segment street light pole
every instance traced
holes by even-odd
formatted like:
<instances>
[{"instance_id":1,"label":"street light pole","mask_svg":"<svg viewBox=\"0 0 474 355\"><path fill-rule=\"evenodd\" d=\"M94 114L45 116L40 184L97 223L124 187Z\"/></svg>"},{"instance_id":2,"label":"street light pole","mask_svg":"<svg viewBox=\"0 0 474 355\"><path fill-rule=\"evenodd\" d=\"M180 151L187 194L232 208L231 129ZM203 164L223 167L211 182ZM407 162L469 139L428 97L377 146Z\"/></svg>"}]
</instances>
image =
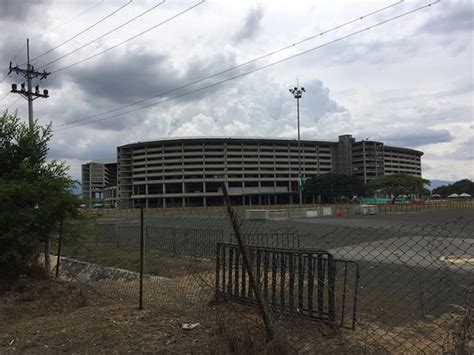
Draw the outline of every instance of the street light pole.
<instances>
[{"instance_id":1,"label":"street light pole","mask_svg":"<svg viewBox=\"0 0 474 355\"><path fill-rule=\"evenodd\" d=\"M297 86L289 90L296 100L297 106L297 131L298 137L297 136L298 151L298 178L297 187L299 194L299 205L301 206L303 201L302 198L303 183L302 178L301 157L301 153L300 130L300 122L299 105L299 101L302 96L302 93L305 92L304 87L299 87L299 85L297 82Z\"/></svg>"}]
</instances>

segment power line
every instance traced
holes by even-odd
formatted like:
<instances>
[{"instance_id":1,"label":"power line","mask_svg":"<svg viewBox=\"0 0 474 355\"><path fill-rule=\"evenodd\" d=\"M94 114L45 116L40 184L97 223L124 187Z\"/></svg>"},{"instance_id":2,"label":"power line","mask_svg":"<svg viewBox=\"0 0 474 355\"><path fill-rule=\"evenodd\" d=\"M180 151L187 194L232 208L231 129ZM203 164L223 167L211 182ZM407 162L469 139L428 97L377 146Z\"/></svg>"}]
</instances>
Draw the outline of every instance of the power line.
<instances>
[{"instance_id":1,"label":"power line","mask_svg":"<svg viewBox=\"0 0 474 355\"><path fill-rule=\"evenodd\" d=\"M67 69L94 58L109 51L118 47L144 34L182 15L200 5L206 1L202 0L202 1L186 9L167 19L143 31L138 34L127 39L115 45L88 57L64 67L58 69L51 73L53 74Z\"/></svg>"},{"instance_id":2,"label":"power line","mask_svg":"<svg viewBox=\"0 0 474 355\"><path fill-rule=\"evenodd\" d=\"M104 21L112 16L127 6L132 3L133 0L129 0L128 2L112 12L103 18L78 33L65 41L57 45L52 48L33 58L30 60L37 60L47 54L53 51L67 43L68 43L79 36L93 28Z\"/></svg>"},{"instance_id":3,"label":"power line","mask_svg":"<svg viewBox=\"0 0 474 355\"><path fill-rule=\"evenodd\" d=\"M66 25L71 23L79 18L92 10L104 2L104 0L101 0L84 11L75 17L53 28L49 28L43 33L38 35L31 38L32 40L38 38L42 37L48 33L53 32L58 29Z\"/></svg>"},{"instance_id":4,"label":"power line","mask_svg":"<svg viewBox=\"0 0 474 355\"><path fill-rule=\"evenodd\" d=\"M10 92L8 91L4 96L0 98L0 102L2 102L8 95L9 97Z\"/></svg>"},{"instance_id":5,"label":"power line","mask_svg":"<svg viewBox=\"0 0 474 355\"><path fill-rule=\"evenodd\" d=\"M20 46L19 50L16 53L13 57L13 61L17 62L16 61L16 58L21 54L22 54L26 47L24 46Z\"/></svg>"},{"instance_id":6,"label":"power line","mask_svg":"<svg viewBox=\"0 0 474 355\"><path fill-rule=\"evenodd\" d=\"M42 65L38 68L41 68L46 67L63 59L73 54L87 46L102 39L112 33L121 28L122 28L127 25L141 17L150 12L156 8L166 2L164 0L150 8L131 19L100 36L89 42L77 48L72 51L61 56L53 60L52 61Z\"/></svg>"},{"instance_id":7,"label":"power line","mask_svg":"<svg viewBox=\"0 0 474 355\"><path fill-rule=\"evenodd\" d=\"M54 32L56 30L76 20L104 2L104 0L100 0L100 1L88 8L84 11L78 15L71 19L67 21L62 23L54 28L50 27L51 28L46 29L46 31L33 37L31 37L32 40L38 38L45 36L48 33ZM13 59L16 63L16 58L23 53L23 51L27 48L24 46L20 46L18 50L14 56L13 55ZM26 63L22 64L23 65Z\"/></svg>"},{"instance_id":8,"label":"power line","mask_svg":"<svg viewBox=\"0 0 474 355\"><path fill-rule=\"evenodd\" d=\"M8 111L11 107L15 105L21 98L22 97L20 97L16 99L13 103L8 106L6 110Z\"/></svg>"},{"instance_id":9,"label":"power line","mask_svg":"<svg viewBox=\"0 0 474 355\"><path fill-rule=\"evenodd\" d=\"M258 67L247 72L236 75L196 89L153 103L130 110L111 116L92 121L82 122L75 122L65 123L59 126L55 131L64 130L64 129L73 128L114 118L150 107L174 100L194 93L203 90L246 76L284 62L301 56L341 41L367 31L385 24L396 20L414 13L429 7L440 2L439 0L433 2L393 17L387 19L370 26L341 37L337 38L336 39L303 51L260 67ZM68 126L75 123L80 123L72 127Z\"/></svg>"},{"instance_id":10,"label":"power line","mask_svg":"<svg viewBox=\"0 0 474 355\"><path fill-rule=\"evenodd\" d=\"M9 73L7 72L2 78L0 81L1 84L7 77L8 77Z\"/></svg>"},{"instance_id":11,"label":"power line","mask_svg":"<svg viewBox=\"0 0 474 355\"><path fill-rule=\"evenodd\" d=\"M283 51L294 47L315 38L326 34L358 21L362 20L368 17L381 12L387 9L402 3L403 1L398 2L374 11L326 30L291 44L255 58L246 62L240 64L217 72L194 81L175 88L135 102L125 105L100 113L89 116L67 123L68 124L79 122L121 110L128 107L143 103L152 99L166 95L171 93L194 85L212 78L226 73L260 60L266 58Z\"/></svg>"}]
</instances>

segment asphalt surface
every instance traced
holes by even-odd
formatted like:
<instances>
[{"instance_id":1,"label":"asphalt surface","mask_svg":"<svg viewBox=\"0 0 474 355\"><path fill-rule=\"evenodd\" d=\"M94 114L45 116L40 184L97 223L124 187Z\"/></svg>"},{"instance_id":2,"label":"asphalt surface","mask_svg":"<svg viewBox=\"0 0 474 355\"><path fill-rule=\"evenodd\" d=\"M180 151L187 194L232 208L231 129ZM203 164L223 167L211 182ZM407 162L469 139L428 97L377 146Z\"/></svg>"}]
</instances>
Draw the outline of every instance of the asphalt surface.
<instances>
[{"instance_id":1,"label":"asphalt surface","mask_svg":"<svg viewBox=\"0 0 474 355\"><path fill-rule=\"evenodd\" d=\"M407 213L329 217L272 221L243 221L241 228L242 234L298 234L301 248L313 248L329 250L337 258L355 261L359 267L360 275L358 290L358 312L365 317L376 319L388 326L402 325L418 320L422 320L448 312L455 312L458 306L466 305L468 292L474 290L474 264L468 259L474 257L474 209L447 209L442 210ZM145 225L166 228L196 229L200 230L213 229L222 230L225 238L232 238L232 227L227 216L223 213L209 216L190 215L158 216L146 216ZM136 226L134 234L138 229L138 218L109 218L101 221L110 223L121 222ZM200 238L186 238L186 250L198 249L204 240ZM351 272L349 284L353 284L356 275Z\"/></svg>"}]
</instances>

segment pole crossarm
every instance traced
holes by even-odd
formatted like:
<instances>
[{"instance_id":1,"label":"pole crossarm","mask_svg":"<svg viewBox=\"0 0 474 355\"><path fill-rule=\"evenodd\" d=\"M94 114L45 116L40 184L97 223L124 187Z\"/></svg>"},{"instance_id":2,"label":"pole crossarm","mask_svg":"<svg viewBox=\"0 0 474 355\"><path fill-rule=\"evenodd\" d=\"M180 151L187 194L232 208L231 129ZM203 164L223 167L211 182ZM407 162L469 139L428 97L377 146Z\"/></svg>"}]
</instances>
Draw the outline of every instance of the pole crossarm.
<instances>
[{"instance_id":1,"label":"pole crossarm","mask_svg":"<svg viewBox=\"0 0 474 355\"><path fill-rule=\"evenodd\" d=\"M25 98L28 99L30 95L32 96L32 100L39 98L39 97L44 98L48 98L49 94L48 90L43 90L43 94L39 92L39 86L35 86L35 92L30 92L29 94L28 90L24 89L22 84L22 89L18 90L16 84L12 84L12 88L10 92L19 94Z\"/></svg>"},{"instance_id":2,"label":"pole crossarm","mask_svg":"<svg viewBox=\"0 0 474 355\"><path fill-rule=\"evenodd\" d=\"M18 75L23 75L26 79L29 75L30 78L40 78L40 80L46 79L48 75L52 74L43 70L43 72L37 71L33 68L35 67L31 65L31 69L24 69L19 67L18 65L13 67L11 62L10 61L9 72L8 70L8 75L14 72Z\"/></svg>"},{"instance_id":3,"label":"pole crossarm","mask_svg":"<svg viewBox=\"0 0 474 355\"><path fill-rule=\"evenodd\" d=\"M29 39L27 39L27 65L26 69L21 68L17 65L13 67L11 61L9 65L9 70L7 75L9 75L13 72L24 77L26 81L26 86L25 82L21 83L20 89L18 89L18 85L14 83L11 86L11 93L15 93L20 95L25 98L28 102L28 117L30 129L32 127L34 122L33 113L33 100L40 98L49 98L49 90L44 89L42 93L40 92L39 85L35 85L33 92L32 79L37 78L40 80L46 79L50 73L45 70L42 72L35 70L33 65L30 64L29 43Z\"/></svg>"}]
</instances>

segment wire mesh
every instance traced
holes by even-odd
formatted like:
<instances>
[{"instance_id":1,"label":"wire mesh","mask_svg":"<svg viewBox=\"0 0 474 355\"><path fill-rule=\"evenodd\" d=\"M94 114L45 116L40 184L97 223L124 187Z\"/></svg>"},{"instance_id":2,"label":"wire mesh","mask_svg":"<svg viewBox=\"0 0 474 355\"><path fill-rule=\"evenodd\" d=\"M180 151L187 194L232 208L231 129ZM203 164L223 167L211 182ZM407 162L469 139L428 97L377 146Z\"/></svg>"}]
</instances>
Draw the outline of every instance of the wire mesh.
<instances>
[{"instance_id":1,"label":"wire mesh","mask_svg":"<svg viewBox=\"0 0 474 355\"><path fill-rule=\"evenodd\" d=\"M199 323L209 331L210 341L200 346L204 349L220 352L238 349L257 353L268 346L281 347L302 352L323 351L328 352L459 353L472 350L472 293L474 289L474 224L473 219L459 219L446 223L382 223L362 217L351 220L300 221L296 220L262 221L246 219L243 214L238 214L238 224L254 264L254 269L268 305L278 344L265 345L265 334L262 321L254 304L246 270L242 263L231 224L224 210L215 209L210 215L198 215L181 211L175 213L144 215L144 306L179 314L190 323ZM66 259L62 265L61 275L86 283L98 291L134 304L138 303L138 286L140 227L137 215L128 215L121 218L102 218L97 225L97 235L90 243L89 249L80 255L82 262ZM226 270L222 269L222 251L219 247L226 246ZM224 337L225 341L215 341L216 337ZM319 313L325 317L314 317Z\"/></svg>"}]
</instances>

